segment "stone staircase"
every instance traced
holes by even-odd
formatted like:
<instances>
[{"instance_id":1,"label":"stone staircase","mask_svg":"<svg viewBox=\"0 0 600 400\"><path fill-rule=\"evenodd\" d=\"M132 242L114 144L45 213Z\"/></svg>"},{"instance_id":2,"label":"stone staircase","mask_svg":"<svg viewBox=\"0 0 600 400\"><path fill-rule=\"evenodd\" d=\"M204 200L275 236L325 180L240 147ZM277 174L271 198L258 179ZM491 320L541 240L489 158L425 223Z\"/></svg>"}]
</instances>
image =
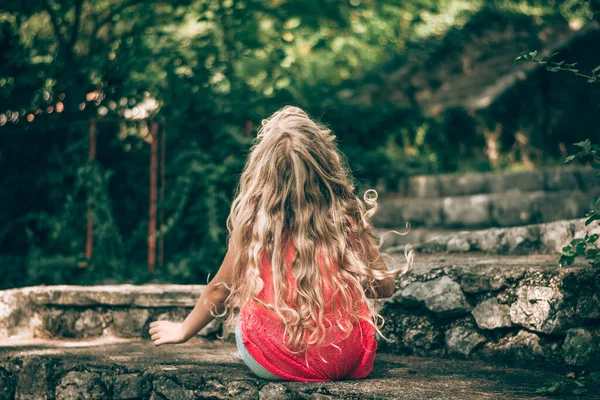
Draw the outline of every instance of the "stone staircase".
<instances>
[{"instance_id":1,"label":"stone staircase","mask_svg":"<svg viewBox=\"0 0 600 400\"><path fill-rule=\"evenodd\" d=\"M408 220L413 222L430 211L425 205L436 203L439 227L424 217L408 236L387 235L382 249L389 257L389 266L404 261L402 254L407 241L417 250L412 270L398 278L394 297L380 302L380 312L386 318L374 371L366 380L318 383L270 382L254 377L238 358L230 329L216 320L185 345L154 347L148 335L150 321L164 319L183 321L204 289L199 285L41 286L0 291L0 399L348 399L542 399L550 397L600 399L600 271L582 262L565 268L557 267L558 251L573 238L600 232L599 222L586 226L581 218L541 223L542 216L580 217L594 187L585 185L587 169L568 169L515 174L474 174L467 178L449 175L414 178L402 184L403 189L416 197L387 196L382 199L379 216L380 234ZM486 198L488 220L467 217L476 197ZM502 204L508 204L503 215L520 215L512 221L514 226L504 226L496 219ZM529 204L528 218L517 210L519 196L543 200ZM567 206L551 202L586 196L572 213ZM447 222L453 220L444 214L452 209L464 216L463 226ZM507 188L510 181L522 190L500 195L499 188ZM467 201L468 206L445 207Z\"/></svg>"},{"instance_id":2,"label":"stone staircase","mask_svg":"<svg viewBox=\"0 0 600 400\"><path fill-rule=\"evenodd\" d=\"M397 192L385 194L380 202L380 207L375 216L375 224L385 228L394 228L410 222L413 227L423 226L436 229L472 229L515 226L577 218L582 218L589 207L590 200L597 194L600 188L600 181L595 177L598 171L591 168L561 167L527 171L414 176L401 181Z\"/></svg>"}]
</instances>

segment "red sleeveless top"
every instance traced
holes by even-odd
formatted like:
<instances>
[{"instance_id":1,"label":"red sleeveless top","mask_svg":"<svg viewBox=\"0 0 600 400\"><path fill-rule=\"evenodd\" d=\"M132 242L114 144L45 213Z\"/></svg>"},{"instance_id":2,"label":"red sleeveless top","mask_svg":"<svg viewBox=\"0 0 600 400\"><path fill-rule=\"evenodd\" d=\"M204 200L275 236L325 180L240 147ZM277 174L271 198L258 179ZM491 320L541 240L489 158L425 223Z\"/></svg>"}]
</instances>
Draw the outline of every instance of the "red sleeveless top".
<instances>
[{"instance_id":1,"label":"red sleeveless top","mask_svg":"<svg viewBox=\"0 0 600 400\"><path fill-rule=\"evenodd\" d=\"M278 315L272 311L266 309L253 300L248 300L240 311L240 326L243 342L250 355L264 368L278 377L288 380L311 382L318 382L342 379L358 379L366 377L372 371L377 345L375 338L375 329L368 321L358 320L353 322L353 329L349 335L338 327L333 318L332 287L324 272L323 292L326 307L325 312L333 323L327 332L327 337L320 350L309 348L306 354L294 354L286 348L283 325ZM273 304L274 294L270 259L264 251L261 257L261 265L260 276L265 285L257 297L263 302ZM291 270L295 249L291 242L286 248L285 255L289 290L295 290L295 281ZM368 305L363 301L354 307L365 316L370 317ZM323 272L325 267L321 257L318 263Z\"/></svg>"}]
</instances>

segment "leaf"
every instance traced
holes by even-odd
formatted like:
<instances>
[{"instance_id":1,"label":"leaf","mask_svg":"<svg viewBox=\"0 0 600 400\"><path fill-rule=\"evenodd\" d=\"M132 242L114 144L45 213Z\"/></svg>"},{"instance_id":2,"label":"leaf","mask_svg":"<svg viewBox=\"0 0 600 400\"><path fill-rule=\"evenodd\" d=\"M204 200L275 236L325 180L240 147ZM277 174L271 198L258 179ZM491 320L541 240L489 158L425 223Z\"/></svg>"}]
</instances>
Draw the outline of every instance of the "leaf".
<instances>
[{"instance_id":1,"label":"leaf","mask_svg":"<svg viewBox=\"0 0 600 400\"><path fill-rule=\"evenodd\" d=\"M513 60L513 64L516 64L524 60L525 57L522 55L517 57Z\"/></svg>"},{"instance_id":2,"label":"leaf","mask_svg":"<svg viewBox=\"0 0 600 400\"><path fill-rule=\"evenodd\" d=\"M533 51L528 53L529 56L534 59L537 55L538 54L537 50L535 50Z\"/></svg>"},{"instance_id":3,"label":"leaf","mask_svg":"<svg viewBox=\"0 0 600 400\"><path fill-rule=\"evenodd\" d=\"M600 372L594 372L590 374L591 379L595 382L600 380Z\"/></svg>"},{"instance_id":4,"label":"leaf","mask_svg":"<svg viewBox=\"0 0 600 400\"><path fill-rule=\"evenodd\" d=\"M587 390L583 388L580 388L573 390L573 394L577 395L584 394L586 391Z\"/></svg>"},{"instance_id":5,"label":"leaf","mask_svg":"<svg viewBox=\"0 0 600 400\"><path fill-rule=\"evenodd\" d=\"M600 65L596 66L593 70L592 68L592 73L595 74L596 74L596 72L600 71Z\"/></svg>"},{"instance_id":6,"label":"leaf","mask_svg":"<svg viewBox=\"0 0 600 400\"><path fill-rule=\"evenodd\" d=\"M586 226L597 220L600 220L600 215L598 214L593 214L592 216L585 221L585 226Z\"/></svg>"},{"instance_id":7,"label":"leaf","mask_svg":"<svg viewBox=\"0 0 600 400\"><path fill-rule=\"evenodd\" d=\"M580 142L574 143L574 145L580 147L584 149L588 149L591 147L591 143L589 139L587 139L585 140Z\"/></svg>"},{"instance_id":8,"label":"leaf","mask_svg":"<svg viewBox=\"0 0 600 400\"><path fill-rule=\"evenodd\" d=\"M564 163L566 163L570 162L575 159L575 155L571 155L567 157L566 158L564 161Z\"/></svg>"}]
</instances>

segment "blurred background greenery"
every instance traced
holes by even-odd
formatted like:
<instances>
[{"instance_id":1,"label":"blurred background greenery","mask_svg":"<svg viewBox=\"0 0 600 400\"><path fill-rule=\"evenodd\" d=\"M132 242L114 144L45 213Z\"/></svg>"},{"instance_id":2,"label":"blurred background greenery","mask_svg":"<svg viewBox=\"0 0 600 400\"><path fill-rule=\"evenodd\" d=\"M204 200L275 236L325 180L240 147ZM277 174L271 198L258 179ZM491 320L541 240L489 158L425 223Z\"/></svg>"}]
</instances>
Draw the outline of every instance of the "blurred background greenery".
<instances>
[{"instance_id":1,"label":"blurred background greenery","mask_svg":"<svg viewBox=\"0 0 600 400\"><path fill-rule=\"evenodd\" d=\"M537 167L559 163L575 141L597 136L593 103L600 103L596 93L579 80L539 71L534 66L512 66L511 61L524 51L560 48L560 57L593 69L599 34L589 30L598 2L535 0L389 0L193 0L181 1L97 0L7 0L0 5L0 288L39 284L79 284L163 281L201 284L220 264L226 245L225 221L235 186L253 136L262 119L286 104L298 105L334 129L360 186L394 192L402 176L426 173ZM163 219L165 262L149 274L147 264L150 135L149 121L157 121L166 134L165 198L157 204ZM90 261L85 258L87 207L94 226L94 252ZM90 121L97 121L97 159L91 163L88 156Z\"/></svg>"}]
</instances>

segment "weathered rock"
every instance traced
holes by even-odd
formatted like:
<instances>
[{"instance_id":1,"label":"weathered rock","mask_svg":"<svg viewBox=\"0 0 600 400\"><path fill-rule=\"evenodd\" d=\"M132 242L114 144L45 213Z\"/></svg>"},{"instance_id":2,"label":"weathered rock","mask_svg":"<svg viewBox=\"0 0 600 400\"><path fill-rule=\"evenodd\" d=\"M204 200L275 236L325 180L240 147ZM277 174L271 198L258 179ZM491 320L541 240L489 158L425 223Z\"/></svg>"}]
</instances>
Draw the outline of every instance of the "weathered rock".
<instances>
[{"instance_id":1,"label":"weathered rock","mask_svg":"<svg viewBox=\"0 0 600 400\"><path fill-rule=\"evenodd\" d=\"M539 249L540 235L539 226L533 225L530 226L516 227L506 230L501 241L501 247L507 254L529 254Z\"/></svg>"},{"instance_id":2,"label":"weathered rock","mask_svg":"<svg viewBox=\"0 0 600 400\"><path fill-rule=\"evenodd\" d=\"M574 231L573 238L584 238L586 234L589 235L596 234L600 234L600 221L595 221L588 225L585 225L586 218L576 220L572 221L573 223L573 227Z\"/></svg>"},{"instance_id":3,"label":"weathered rock","mask_svg":"<svg viewBox=\"0 0 600 400\"><path fill-rule=\"evenodd\" d=\"M471 227L469 228L489 226L490 220L490 199L489 195L473 195L475 196L455 197L446 197L443 201L443 211L444 225L448 227Z\"/></svg>"},{"instance_id":4,"label":"weathered rock","mask_svg":"<svg viewBox=\"0 0 600 400\"><path fill-rule=\"evenodd\" d=\"M161 376L153 381L153 388L156 393L170 400L195 400L197 397L193 390L187 389L183 387L178 384L172 379L165 377Z\"/></svg>"},{"instance_id":5,"label":"weathered rock","mask_svg":"<svg viewBox=\"0 0 600 400\"><path fill-rule=\"evenodd\" d=\"M18 336L23 337L30 337L32 328L30 324L32 317L32 310L29 304L28 296L28 292L22 289L14 289L10 290L0 291L0 337Z\"/></svg>"},{"instance_id":6,"label":"weathered rock","mask_svg":"<svg viewBox=\"0 0 600 400\"><path fill-rule=\"evenodd\" d=\"M410 197L429 198L440 197L440 185L437 176L431 175L428 176L422 175L420 176L413 176L408 179L408 196Z\"/></svg>"},{"instance_id":7,"label":"weathered rock","mask_svg":"<svg viewBox=\"0 0 600 400\"><path fill-rule=\"evenodd\" d=\"M106 326L105 319L107 318L104 314L92 309L88 309L80 313L73 326L73 334L77 337L90 337L102 335L103 331Z\"/></svg>"},{"instance_id":8,"label":"weathered rock","mask_svg":"<svg viewBox=\"0 0 600 400\"><path fill-rule=\"evenodd\" d=\"M11 378L7 373L0 369L0 400L8 400L13 398L15 388L13 382Z\"/></svg>"},{"instance_id":9,"label":"weathered rock","mask_svg":"<svg viewBox=\"0 0 600 400\"><path fill-rule=\"evenodd\" d=\"M542 249L551 252L560 252L562 248L568 244L573 239L574 229L574 224L570 221L556 221L547 224L543 224L540 228L540 238Z\"/></svg>"},{"instance_id":10,"label":"weathered rock","mask_svg":"<svg viewBox=\"0 0 600 400\"><path fill-rule=\"evenodd\" d=\"M215 399L228 398L223 395L228 391L226 386L219 381L215 379L208 379L204 384L201 391L195 392L196 398L205 399L203 398ZM189 389L193 389L189 385L185 385Z\"/></svg>"},{"instance_id":11,"label":"weathered rock","mask_svg":"<svg viewBox=\"0 0 600 400\"><path fill-rule=\"evenodd\" d=\"M234 398L244 400L254 400L259 397L259 391L255 383L248 381L234 381L229 383L227 387L227 391L228 395Z\"/></svg>"},{"instance_id":12,"label":"weathered rock","mask_svg":"<svg viewBox=\"0 0 600 400\"><path fill-rule=\"evenodd\" d=\"M49 376L51 372L51 367L49 362L38 357L31 357L25 361L18 377L15 393L15 400L44 399L49 399L53 397L52 390L49 385Z\"/></svg>"},{"instance_id":13,"label":"weathered rock","mask_svg":"<svg viewBox=\"0 0 600 400\"><path fill-rule=\"evenodd\" d=\"M137 337L141 336L143 328L144 328L150 316L150 312L148 309L134 308L126 310L115 310L111 313L112 317L112 329L114 333L121 337Z\"/></svg>"},{"instance_id":14,"label":"weathered rock","mask_svg":"<svg viewBox=\"0 0 600 400\"><path fill-rule=\"evenodd\" d=\"M116 377L113 383L113 395L115 399L138 399L147 396L150 389L146 381L144 381L143 377L137 374L123 374Z\"/></svg>"},{"instance_id":15,"label":"weathered rock","mask_svg":"<svg viewBox=\"0 0 600 400\"><path fill-rule=\"evenodd\" d=\"M433 253L446 251L448 241L452 239L445 236L434 236L425 242L417 245L416 248L419 251L423 253Z\"/></svg>"},{"instance_id":16,"label":"weathered rock","mask_svg":"<svg viewBox=\"0 0 600 400\"><path fill-rule=\"evenodd\" d=\"M524 276L525 272L524 268L504 268L500 266L492 264L490 265L484 264L480 265L455 266L455 269L461 288L464 292L473 294L498 291L504 288L508 285L519 280Z\"/></svg>"},{"instance_id":17,"label":"weathered rock","mask_svg":"<svg viewBox=\"0 0 600 400\"><path fill-rule=\"evenodd\" d=\"M488 185L489 180L487 174L481 173L467 173L465 174L443 174L438 176L440 191L442 196L461 196L482 193L488 193L489 190Z\"/></svg>"},{"instance_id":18,"label":"weathered rock","mask_svg":"<svg viewBox=\"0 0 600 400\"><path fill-rule=\"evenodd\" d=\"M578 299L576 309L577 314L582 318L587 319L600 319L600 300L597 293L592 294L594 295L587 296L583 296Z\"/></svg>"},{"instance_id":19,"label":"weathered rock","mask_svg":"<svg viewBox=\"0 0 600 400\"><path fill-rule=\"evenodd\" d=\"M490 253L495 252L500 248L502 239L505 234L506 230L504 229L491 228L489 229L481 230L472 232L469 234L467 239L470 241L472 250L477 250Z\"/></svg>"},{"instance_id":20,"label":"weathered rock","mask_svg":"<svg viewBox=\"0 0 600 400\"><path fill-rule=\"evenodd\" d=\"M540 343L540 338L536 334L522 330L515 335L511 334L503 337L497 342L489 342L485 343L481 351L482 358L519 365L527 365L538 364L544 361L545 355Z\"/></svg>"},{"instance_id":21,"label":"weathered rock","mask_svg":"<svg viewBox=\"0 0 600 400\"><path fill-rule=\"evenodd\" d=\"M470 250L471 246L469 242L466 237L462 236L455 236L448 241L446 250L451 253L453 252L457 252L459 253L463 252L467 252Z\"/></svg>"},{"instance_id":22,"label":"weathered rock","mask_svg":"<svg viewBox=\"0 0 600 400\"><path fill-rule=\"evenodd\" d=\"M414 315L403 308L396 309L384 308L382 311L386 322L382 328L385 339L380 340L380 349L400 354L423 355L441 354L443 351L443 338L442 331L436 325L431 316L425 315Z\"/></svg>"},{"instance_id":23,"label":"weathered rock","mask_svg":"<svg viewBox=\"0 0 600 400\"><path fill-rule=\"evenodd\" d=\"M562 295L558 289L552 287L534 286L528 287L520 287L517 293L518 297L517 301L511 305L510 312L511 321L516 324L520 325L534 331L549 334L555 334L564 332L574 324L576 318L573 307L553 310L561 304Z\"/></svg>"},{"instance_id":24,"label":"weathered rock","mask_svg":"<svg viewBox=\"0 0 600 400\"><path fill-rule=\"evenodd\" d=\"M490 176L489 188L491 193L502 193L511 190L518 190L524 192L528 192L542 190L544 189L545 176L543 170L534 170L530 171L519 171L509 172L491 173Z\"/></svg>"},{"instance_id":25,"label":"weathered rock","mask_svg":"<svg viewBox=\"0 0 600 400\"><path fill-rule=\"evenodd\" d=\"M591 333L585 329L579 328L577 329L572 329L568 330L562 347L565 362L569 365L573 366L584 367L589 363L596 351L597 346Z\"/></svg>"},{"instance_id":26,"label":"weathered rock","mask_svg":"<svg viewBox=\"0 0 600 400\"><path fill-rule=\"evenodd\" d=\"M598 175L598 170L590 167L582 168L577 170L578 179L579 181L581 190L585 191L596 190L600 187L600 180L597 175Z\"/></svg>"},{"instance_id":27,"label":"weathered rock","mask_svg":"<svg viewBox=\"0 0 600 400\"><path fill-rule=\"evenodd\" d=\"M99 374L90 372L71 371L59 381L59 384L56 388L56 399L59 400L101 400L108 397L108 391Z\"/></svg>"},{"instance_id":28,"label":"weathered rock","mask_svg":"<svg viewBox=\"0 0 600 400\"><path fill-rule=\"evenodd\" d=\"M400 302L408 305L413 304L421 304L431 311L442 316L448 316L467 313L469 306L459 284L446 276L441 277L427 282L414 282L403 289L395 296Z\"/></svg>"},{"instance_id":29,"label":"weathered rock","mask_svg":"<svg viewBox=\"0 0 600 400\"><path fill-rule=\"evenodd\" d=\"M543 328L549 318L551 308L548 301L542 300L534 302L530 302L524 299L519 299L511 305L510 312L511 321L514 323L538 332L544 332Z\"/></svg>"},{"instance_id":30,"label":"weathered rock","mask_svg":"<svg viewBox=\"0 0 600 400\"><path fill-rule=\"evenodd\" d=\"M377 400L400 399L444 399L461 400L465 398L481 400L486 399L511 400L540 397L536 392L541 383L563 379L566 374L561 370L551 371L539 368L523 369L499 367L484 363L471 361L397 356L379 350L371 376L365 380L348 380L318 383L288 382L270 382L254 377L244 364L234 354L235 344L217 343L195 338L177 346L154 347L151 342L125 339L110 343L104 340L101 346L87 340L71 341L72 347L63 343L39 341L34 344L10 348L0 347L1 358L8 361L0 361L0 368L8 371L7 363L15 367L9 373L17 375L19 364L43 349L42 361L51 363L54 369L48 378L53 384L69 372L92 370L101 375L109 390L105 399L115 398L110 386L125 369L131 374L142 374L147 383L159 382L158 376L171 381L174 392L165 391L163 395L153 389L152 393L145 394L141 399L164 400L175 398L183 392L183 398L206 399L220 399L243 398L244 382L258 389L268 384L284 386L292 399L368 399ZM600 389L600 382L585 382L590 394ZM481 350L474 350L469 357L474 358L481 354ZM260 394L256 394L247 398L258 399ZM532 367L530 360L525 360L527 366ZM263 395L270 394L266 389ZM28 397L33 400L38 397Z\"/></svg>"},{"instance_id":31,"label":"weathered rock","mask_svg":"<svg viewBox=\"0 0 600 400\"><path fill-rule=\"evenodd\" d=\"M579 188L577 176L577 169L573 168L563 167L557 168L548 168L544 170L545 176L545 186L546 190L569 191L576 190Z\"/></svg>"},{"instance_id":32,"label":"weathered rock","mask_svg":"<svg viewBox=\"0 0 600 400\"><path fill-rule=\"evenodd\" d=\"M546 192L544 196L532 202L532 206L538 213L542 222L547 222L568 219L582 218L587 210L593 194L579 191L572 191L570 192ZM556 206L560 203L560 207Z\"/></svg>"},{"instance_id":33,"label":"weathered rock","mask_svg":"<svg viewBox=\"0 0 600 400\"><path fill-rule=\"evenodd\" d=\"M440 199L433 198L433 199L428 198L418 199L389 197L381 199L378 211L374 216L373 219L378 226L395 228L399 226L403 226L406 222L410 222L414 226L423 226L440 227L442 220L442 203Z\"/></svg>"},{"instance_id":34,"label":"weathered rock","mask_svg":"<svg viewBox=\"0 0 600 400\"><path fill-rule=\"evenodd\" d=\"M523 194L518 191L514 192L509 191L508 193L496 194L491 197L492 219L498 226L517 226L531 223L533 219L532 200L544 196L544 192L535 192Z\"/></svg>"},{"instance_id":35,"label":"weathered rock","mask_svg":"<svg viewBox=\"0 0 600 400\"><path fill-rule=\"evenodd\" d=\"M492 298L482 302L472 310L472 314L474 317L479 328L484 329L492 330L494 329L510 327L512 324L510 316L510 306L503 304L499 304L496 298Z\"/></svg>"},{"instance_id":36,"label":"weathered rock","mask_svg":"<svg viewBox=\"0 0 600 400\"><path fill-rule=\"evenodd\" d=\"M461 354L467 358L470 354L477 346L486 341L485 337L472 328L463 326L456 326L449 329L446 333L445 338L446 346L449 352Z\"/></svg>"},{"instance_id":37,"label":"weathered rock","mask_svg":"<svg viewBox=\"0 0 600 400\"><path fill-rule=\"evenodd\" d=\"M153 307L193 307L200 296L204 286L200 285L146 285L140 286L128 284L122 285L92 286L87 287L83 286L58 285L51 288L37 287L29 289L29 297L32 303L39 305L71 305L90 306L95 305Z\"/></svg>"},{"instance_id":38,"label":"weathered rock","mask_svg":"<svg viewBox=\"0 0 600 400\"><path fill-rule=\"evenodd\" d=\"M259 393L259 400L291 400L293 397L289 391L284 385L276 383L269 383L262 388Z\"/></svg>"}]
</instances>

